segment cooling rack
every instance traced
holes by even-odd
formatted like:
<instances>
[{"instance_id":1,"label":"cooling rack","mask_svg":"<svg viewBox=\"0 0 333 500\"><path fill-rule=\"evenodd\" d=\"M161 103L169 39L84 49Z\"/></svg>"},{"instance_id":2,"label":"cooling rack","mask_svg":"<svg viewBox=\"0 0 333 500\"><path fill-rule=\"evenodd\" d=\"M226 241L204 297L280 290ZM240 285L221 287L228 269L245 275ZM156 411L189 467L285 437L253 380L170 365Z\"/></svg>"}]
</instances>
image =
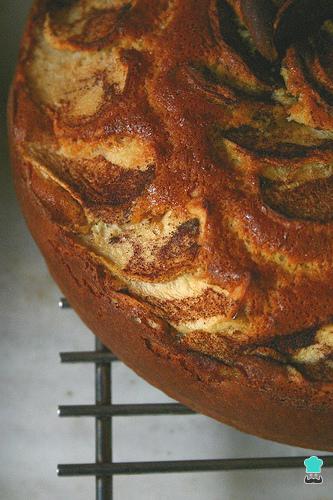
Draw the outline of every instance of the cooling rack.
<instances>
[{"instance_id":1,"label":"cooling rack","mask_svg":"<svg viewBox=\"0 0 333 500\"><path fill-rule=\"evenodd\" d=\"M112 500L114 493L113 477L119 475L132 475L139 474L191 472L272 469L295 468L304 468L304 460L308 456L282 457L258 457L188 460L130 462L114 462L112 450L112 423L113 419L120 416L133 417L143 415L185 415L195 414L192 410L178 403L140 404L113 404L112 399L112 366L114 362L119 362L115 355L111 352L96 338L95 343L95 350L82 352L66 352L60 353L61 363L95 363L95 404L89 405L63 405L58 408L59 417L93 417L95 421L95 463L58 464L58 475L62 477L79 476L90 476L95 477L96 491L95 500ZM333 467L333 455L320 455L326 467ZM58 305L62 309L67 309L71 306L65 298L61 298Z\"/></svg>"}]
</instances>

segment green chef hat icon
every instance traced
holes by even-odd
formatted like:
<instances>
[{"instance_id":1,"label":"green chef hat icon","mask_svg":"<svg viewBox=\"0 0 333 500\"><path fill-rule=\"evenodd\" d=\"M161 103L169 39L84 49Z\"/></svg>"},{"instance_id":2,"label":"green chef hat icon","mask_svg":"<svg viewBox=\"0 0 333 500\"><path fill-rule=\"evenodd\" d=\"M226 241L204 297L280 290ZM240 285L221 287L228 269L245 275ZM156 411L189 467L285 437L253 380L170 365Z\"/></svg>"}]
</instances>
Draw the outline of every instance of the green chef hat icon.
<instances>
[{"instance_id":1,"label":"green chef hat icon","mask_svg":"<svg viewBox=\"0 0 333 500\"><path fill-rule=\"evenodd\" d=\"M323 464L323 460L319 458L316 456L311 456L303 461L306 468L306 473L321 473L321 468Z\"/></svg>"}]
</instances>

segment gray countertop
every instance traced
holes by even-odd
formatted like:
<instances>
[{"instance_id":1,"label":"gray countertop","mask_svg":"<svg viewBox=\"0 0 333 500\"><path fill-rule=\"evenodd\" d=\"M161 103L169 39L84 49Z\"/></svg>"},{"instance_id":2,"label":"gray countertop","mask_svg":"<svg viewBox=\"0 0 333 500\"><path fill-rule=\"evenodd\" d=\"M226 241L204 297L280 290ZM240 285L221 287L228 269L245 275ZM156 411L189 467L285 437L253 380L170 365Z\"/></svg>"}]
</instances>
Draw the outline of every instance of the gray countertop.
<instances>
[{"instance_id":1,"label":"gray countertop","mask_svg":"<svg viewBox=\"0 0 333 500\"><path fill-rule=\"evenodd\" d=\"M58 404L93 403L93 367L85 365L60 365L58 351L92 349L94 342L93 337L72 310L60 311L57 307L59 291L49 276L42 258L27 230L15 200L11 180L6 146L4 108L8 86L14 65L19 37L29 4L28 0L1 0L0 10L1 56L1 193L0 223L1 227L0 266L1 335L0 340L0 417L1 435L0 458L0 500L94 500L94 482L92 478L78 478L59 479L56 475L56 463L94 462L94 428L92 419L58 419L56 411ZM114 423L114 458L119 461L258 456L289 456L313 454L313 451L276 444L244 434L199 415L187 416L140 417L120 418ZM320 486L304 486L304 470L258 471L122 477L115 479L115 499L128 500L253 500L294 498L293 499L331 499L333 488L333 470L323 468L324 483ZM140 379L120 362L114 366L114 402L164 402L170 399Z\"/></svg>"}]
</instances>

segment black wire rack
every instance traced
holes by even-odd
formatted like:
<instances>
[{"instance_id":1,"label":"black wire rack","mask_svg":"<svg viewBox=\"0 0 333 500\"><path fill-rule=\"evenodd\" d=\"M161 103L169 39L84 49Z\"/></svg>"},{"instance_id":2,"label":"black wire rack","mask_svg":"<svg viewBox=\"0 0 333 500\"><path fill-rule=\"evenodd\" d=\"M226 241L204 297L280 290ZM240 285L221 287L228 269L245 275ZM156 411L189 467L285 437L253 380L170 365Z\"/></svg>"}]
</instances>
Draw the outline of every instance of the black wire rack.
<instances>
[{"instance_id":1,"label":"black wire rack","mask_svg":"<svg viewBox=\"0 0 333 500\"><path fill-rule=\"evenodd\" d=\"M90 476L95 477L96 487L96 500L112 500L114 491L113 482L113 477L119 475L128 475L162 473L173 473L242 470L304 468L304 461L308 456L280 457L259 457L188 460L130 462L114 462L112 450L112 421L114 417L123 416L156 415L188 415L196 413L188 408L178 403L140 404L113 404L112 399L112 364L119 361L115 355L111 352L96 338L94 351L60 353L61 363L95 363L95 405L67 405L59 406L58 413L60 417L95 417L95 463L67 464L58 465L58 476L62 477L79 476ZM320 455L326 467L333 467L333 455ZM62 297L59 301L59 308L64 309L70 308L70 303Z\"/></svg>"}]
</instances>

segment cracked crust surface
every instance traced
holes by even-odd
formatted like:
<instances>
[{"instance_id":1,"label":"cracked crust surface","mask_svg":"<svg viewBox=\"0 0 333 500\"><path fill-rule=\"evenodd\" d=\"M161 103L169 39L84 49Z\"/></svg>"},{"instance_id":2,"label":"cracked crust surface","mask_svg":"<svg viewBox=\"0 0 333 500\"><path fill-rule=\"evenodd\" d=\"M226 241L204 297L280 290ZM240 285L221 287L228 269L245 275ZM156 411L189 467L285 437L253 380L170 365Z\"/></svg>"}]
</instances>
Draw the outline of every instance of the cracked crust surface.
<instances>
[{"instance_id":1,"label":"cracked crust surface","mask_svg":"<svg viewBox=\"0 0 333 500\"><path fill-rule=\"evenodd\" d=\"M268 427L275 393L300 410L299 425L308 409L328 420L332 417L333 347L333 112L333 27L325 20L316 34L291 44L278 62L269 62L256 50L238 1L133 1L111 0L51 1L36 1L22 43L20 59L13 85L10 107L10 128L17 189L27 221L56 279L87 324L131 366L156 385L199 410L245 430L278 440L303 443L297 432ZM178 381L180 392L168 375L166 384L151 365L151 373L130 349L135 343L129 335L127 348L107 333L106 318L111 322L110 303L94 318L98 300L107 301L106 295L121 303L126 320L150 331L143 344L155 345L169 359L188 359L192 375L201 371L208 395L186 394L185 381ZM253 388L259 402L260 383L267 389L268 407L261 429L255 430L239 416L234 402L229 413L217 402L212 411L208 396L219 398L215 382L220 379ZM315 447L333 448L333 437L326 428L327 444L319 436ZM252 411L248 395L244 396L244 414ZM273 2L277 10L283 2Z\"/></svg>"}]
</instances>

